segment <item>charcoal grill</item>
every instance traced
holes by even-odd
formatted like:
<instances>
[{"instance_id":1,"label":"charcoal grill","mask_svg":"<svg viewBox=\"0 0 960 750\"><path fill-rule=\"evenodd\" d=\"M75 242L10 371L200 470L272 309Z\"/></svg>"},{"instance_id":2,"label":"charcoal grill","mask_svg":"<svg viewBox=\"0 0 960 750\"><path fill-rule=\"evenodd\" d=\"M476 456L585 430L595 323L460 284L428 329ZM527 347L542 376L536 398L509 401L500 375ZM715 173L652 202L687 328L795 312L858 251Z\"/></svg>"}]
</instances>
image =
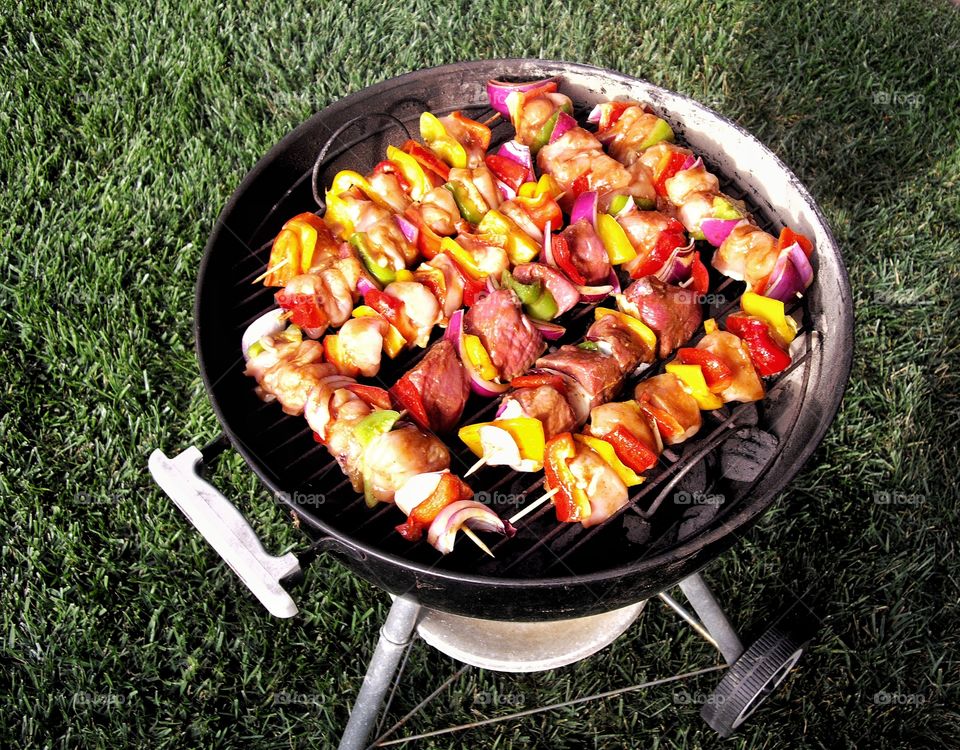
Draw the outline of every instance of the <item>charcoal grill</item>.
<instances>
[{"instance_id":1,"label":"charcoal grill","mask_svg":"<svg viewBox=\"0 0 960 750\"><path fill-rule=\"evenodd\" d=\"M507 671L528 671L568 664L603 647L627 629L650 597L658 596L718 648L731 668L719 686L737 697L706 704L703 715L722 735L733 730L795 663L807 635L797 617L781 618L773 630L747 650L697 571L728 549L758 519L818 446L838 409L849 373L852 350L852 300L840 253L820 209L794 175L756 139L734 123L690 99L620 73L578 64L533 60L500 60L464 63L414 72L370 87L324 109L285 137L254 167L223 209L206 249L197 282L195 332L202 376L224 435L202 450L192 447L171 460L158 450L149 459L152 475L272 614L288 618L298 611L284 585L321 554L328 554L396 598L344 737L343 747L364 747L403 649L415 630L430 644L466 663ZM464 542L442 559L426 542L410 546L393 531L401 517L393 507L368 510L322 445L315 444L306 423L256 399L238 346L245 326L273 305L271 290L250 283L264 269L272 239L286 219L305 210L319 210L313 196L341 169L369 170L391 145L404 141L424 109L440 115L459 109L480 120L492 113L486 102L485 83L490 78L528 80L558 75L582 122L595 102L624 97L649 102L720 177L724 191L747 201L759 223L775 233L785 223L814 238L816 282L794 310L803 328L793 346L793 365L768 386L768 397L760 404L727 407L704 415L704 427L695 438L666 452L650 480L636 489L629 505L608 522L592 529L555 523L549 504L521 520L517 536L493 545L494 560ZM301 555L270 556L235 506L198 473L227 448L234 448L294 517L311 542ZM502 516L531 502L542 492L540 477L486 467L472 478L472 484ZM736 308L742 285L714 277L708 314L719 319ZM554 648L556 628L582 628L584 637L572 651ZM471 396L464 422L490 418L497 405ZM456 438L448 440L454 472L462 473L474 460ZM593 316L583 307L569 316L567 339L577 339ZM412 364L414 355L387 363L379 379L389 385ZM666 592L678 584L693 607L693 615ZM493 126L494 142L511 137L509 122ZM505 621L514 637L502 638Z\"/></svg>"}]
</instances>

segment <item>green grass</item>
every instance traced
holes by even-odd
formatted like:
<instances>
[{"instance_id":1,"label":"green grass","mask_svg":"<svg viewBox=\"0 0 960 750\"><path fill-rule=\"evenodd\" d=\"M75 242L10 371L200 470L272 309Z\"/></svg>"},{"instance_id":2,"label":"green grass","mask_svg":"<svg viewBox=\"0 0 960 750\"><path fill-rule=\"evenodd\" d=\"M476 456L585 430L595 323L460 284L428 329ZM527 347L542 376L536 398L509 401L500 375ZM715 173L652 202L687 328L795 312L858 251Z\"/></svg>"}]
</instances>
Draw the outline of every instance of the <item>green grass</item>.
<instances>
[{"instance_id":1,"label":"green grass","mask_svg":"<svg viewBox=\"0 0 960 750\"><path fill-rule=\"evenodd\" d=\"M298 592L302 616L282 623L268 617L148 478L145 458L155 446L171 453L219 433L197 371L192 339L193 283L205 240L221 207L247 170L287 131L329 102L394 74L456 60L502 56L539 56L588 62L650 79L715 107L758 135L798 173L825 210L844 252L855 295L857 332L853 375L842 411L815 458L746 541L709 568L706 576L746 632L756 632L780 605L798 596L825 621L819 639L797 673L728 747L956 747L960 724L957 467L960 325L960 14L946 2L748 2L576 5L561 2L393 5L269 2L253 13L236 3L177 0L157 3L7 3L0 22L0 208L0 372L0 535L2 539L0 744L9 747L320 747L335 744L386 610L386 596L335 565L315 566ZM494 713L476 699L492 691L532 706L714 663L707 647L653 602L633 631L595 659L551 673L516 678L473 672L453 685L412 727L421 731ZM429 747L710 747L715 738L670 687L423 744ZM217 480L277 548L296 548L300 538L235 456L224 461ZM421 644L412 654L394 713L399 716L456 667ZM883 492L916 495L916 503L877 503ZM715 675L682 686L693 695L711 690ZM904 697L886 705L875 697L881 692Z\"/></svg>"}]
</instances>

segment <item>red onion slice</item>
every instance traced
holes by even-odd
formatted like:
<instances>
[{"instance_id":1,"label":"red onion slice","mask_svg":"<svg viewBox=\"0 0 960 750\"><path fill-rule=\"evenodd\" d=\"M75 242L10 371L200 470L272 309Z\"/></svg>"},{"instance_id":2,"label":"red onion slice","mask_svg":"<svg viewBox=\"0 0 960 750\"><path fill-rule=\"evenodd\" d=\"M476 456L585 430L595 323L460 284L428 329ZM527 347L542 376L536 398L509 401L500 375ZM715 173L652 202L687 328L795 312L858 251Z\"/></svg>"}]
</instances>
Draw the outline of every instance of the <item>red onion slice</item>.
<instances>
[{"instance_id":1,"label":"red onion slice","mask_svg":"<svg viewBox=\"0 0 960 750\"><path fill-rule=\"evenodd\" d=\"M538 330L544 339L552 341L558 340L565 334L566 330L563 326L553 323L531 319L531 321Z\"/></svg>"},{"instance_id":2,"label":"red onion slice","mask_svg":"<svg viewBox=\"0 0 960 750\"><path fill-rule=\"evenodd\" d=\"M715 247L719 247L725 240L733 229L742 219L723 219L707 218L702 221L700 225L701 231L708 242Z\"/></svg>"},{"instance_id":3,"label":"red onion slice","mask_svg":"<svg viewBox=\"0 0 960 750\"><path fill-rule=\"evenodd\" d=\"M550 136L549 143L552 144L561 138L568 131L578 126L577 121L570 115L560 110L556 124Z\"/></svg>"},{"instance_id":4,"label":"red onion slice","mask_svg":"<svg viewBox=\"0 0 960 750\"><path fill-rule=\"evenodd\" d=\"M373 282L367 275L361 275L358 279L357 286L357 290L362 297L372 290L380 290L380 287Z\"/></svg>"},{"instance_id":5,"label":"red onion slice","mask_svg":"<svg viewBox=\"0 0 960 750\"><path fill-rule=\"evenodd\" d=\"M813 269L799 244L795 243L789 247L781 250L775 266L765 290L760 292L765 296L785 302L789 301L801 293L813 282Z\"/></svg>"},{"instance_id":6,"label":"red onion slice","mask_svg":"<svg viewBox=\"0 0 960 750\"><path fill-rule=\"evenodd\" d=\"M598 194L594 191L587 191L579 195L576 199L571 210L570 219L570 225L575 224L582 219L586 219L590 226L596 228L596 222L598 206Z\"/></svg>"},{"instance_id":7,"label":"red onion slice","mask_svg":"<svg viewBox=\"0 0 960 750\"><path fill-rule=\"evenodd\" d=\"M553 267L556 267L556 265L552 251L552 229L551 222L547 221L545 226L544 235L544 239L541 256L542 262Z\"/></svg>"},{"instance_id":8,"label":"red onion slice","mask_svg":"<svg viewBox=\"0 0 960 750\"><path fill-rule=\"evenodd\" d=\"M559 80L555 77L536 81L516 83L493 80L487 82L486 89L491 107L500 114L506 117L510 116L509 110L506 103L507 96L513 92L522 92L531 90L552 81Z\"/></svg>"},{"instance_id":9,"label":"red onion slice","mask_svg":"<svg viewBox=\"0 0 960 750\"><path fill-rule=\"evenodd\" d=\"M528 170L528 178L524 181L530 181L534 179L533 162L532 155L528 147L514 140L504 142L497 151L497 155L507 158L524 167Z\"/></svg>"},{"instance_id":10,"label":"red onion slice","mask_svg":"<svg viewBox=\"0 0 960 750\"><path fill-rule=\"evenodd\" d=\"M581 296L581 300L588 303L597 302L602 300L612 293L614 288L611 284L597 286L585 286L575 285Z\"/></svg>"},{"instance_id":11,"label":"red onion slice","mask_svg":"<svg viewBox=\"0 0 960 750\"><path fill-rule=\"evenodd\" d=\"M403 216L395 213L394 218L397 225L407 240L412 245L416 245L419 234L419 228L414 224Z\"/></svg>"},{"instance_id":12,"label":"red onion slice","mask_svg":"<svg viewBox=\"0 0 960 750\"><path fill-rule=\"evenodd\" d=\"M515 533L515 529L510 523L498 517L493 510L479 502L470 500L462 500L451 503L441 510L430 525L427 536L428 542L442 554L447 554L453 550L457 532L465 524L472 530L493 532L512 537Z\"/></svg>"}]
</instances>

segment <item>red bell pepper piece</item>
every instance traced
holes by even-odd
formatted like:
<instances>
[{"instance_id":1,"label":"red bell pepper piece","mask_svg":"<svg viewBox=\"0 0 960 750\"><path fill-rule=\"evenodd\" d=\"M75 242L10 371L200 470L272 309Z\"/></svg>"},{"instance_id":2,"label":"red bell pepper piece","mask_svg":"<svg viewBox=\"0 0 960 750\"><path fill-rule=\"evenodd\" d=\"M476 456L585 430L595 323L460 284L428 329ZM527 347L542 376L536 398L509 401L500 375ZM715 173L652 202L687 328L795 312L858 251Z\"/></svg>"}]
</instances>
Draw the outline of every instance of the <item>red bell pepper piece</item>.
<instances>
[{"instance_id":1,"label":"red bell pepper piece","mask_svg":"<svg viewBox=\"0 0 960 750\"><path fill-rule=\"evenodd\" d=\"M355 383L347 386L348 389L373 408L381 410L389 410L392 406L389 393L384 389L379 387Z\"/></svg>"},{"instance_id":2,"label":"red bell pepper piece","mask_svg":"<svg viewBox=\"0 0 960 750\"><path fill-rule=\"evenodd\" d=\"M640 473L648 470L657 464L658 454L638 438L623 425L618 425L615 429L601 436L604 440L612 445L617 456L624 464L636 472Z\"/></svg>"},{"instance_id":3,"label":"red bell pepper piece","mask_svg":"<svg viewBox=\"0 0 960 750\"><path fill-rule=\"evenodd\" d=\"M726 329L741 338L746 344L753 364L759 375L763 377L774 375L786 369L791 363L790 355L778 345L771 335L766 322L758 318L738 313L728 316L725 322Z\"/></svg>"},{"instance_id":4,"label":"red bell pepper piece","mask_svg":"<svg viewBox=\"0 0 960 750\"><path fill-rule=\"evenodd\" d=\"M431 429L429 416L423 403L421 394L414 385L408 375L403 375L389 390L389 395L400 409L406 410L417 424L424 429Z\"/></svg>"},{"instance_id":5,"label":"red bell pepper piece","mask_svg":"<svg viewBox=\"0 0 960 750\"><path fill-rule=\"evenodd\" d=\"M515 389L527 387L539 387L545 385L550 386L563 394L566 390L567 384L565 379L561 375L549 373L532 373L519 376L510 381L510 386Z\"/></svg>"},{"instance_id":6,"label":"red bell pepper piece","mask_svg":"<svg viewBox=\"0 0 960 750\"><path fill-rule=\"evenodd\" d=\"M422 536L423 532L444 508L454 502L470 499L473 495L472 489L461 479L455 475L449 472L442 475L437 487L433 493L413 508L405 523L395 527L402 537L410 542L418 541Z\"/></svg>"},{"instance_id":7,"label":"red bell pepper piece","mask_svg":"<svg viewBox=\"0 0 960 750\"><path fill-rule=\"evenodd\" d=\"M615 101L605 103L601 111L601 120L598 126L598 134L602 134L606 130L614 126L629 106L635 106L629 102L621 102Z\"/></svg>"},{"instance_id":8,"label":"red bell pepper piece","mask_svg":"<svg viewBox=\"0 0 960 750\"><path fill-rule=\"evenodd\" d=\"M656 425L662 437L669 440L683 432L683 427L675 417L668 411L654 404L648 394L644 393L639 400L640 408Z\"/></svg>"},{"instance_id":9,"label":"red bell pepper piece","mask_svg":"<svg viewBox=\"0 0 960 750\"><path fill-rule=\"evenodd\" d=\"M672 153L669 158L664 168L656 178L654 182L654 187L658 195L665 197L667 193L665 185L665 182L679 172L687 159L687 155L683 153Z\"/></svg>"},{"instance_id":10,"label":"red bell pepper piece","mask_svg":"<svg viewBox=\"0 0 960 750\"><path fill-rule=\"evenodd\" d=\"M437 235L426 223L423 219L418 206L412 204L404 211L404 216L418 228L417 248L427 260L433 259L441 250L441 236Z\"/></svg>"},{"instance_id":11,"label":"red bell pepper piece","mask_svg":"<svg viewBox=\"0 0 960 750\"><path fill-rule=\"evenodd\" d=\"M567 432L553 437L545 446L544 465L545 485L548 490L557 490L552 500L555 506L558 520L562 522L579 522L590 515L590 503L583 489L578 486L567 462L576 456L577 446L571 433Z\"/></svg>"},{"instance_id":12,"label":"red bell pepper piece","mask_svg":"<svg viewBox=\"0 0 960 750\"><path fill-rule=\"evenodd\" d=\"M303 328L324 328L328 322L327 315L314 294L288 294L284 289L275 294L275 302L282 308L291 312L290 321Z\"/></svg>"},{"instance_id":13,"label":"red bell pepper piece","mask_svg":"<svg viewBox=\"0 0 960 750\"><path fill-rule=\"evenodd\" d=\"M813 244L807 237L794 231L788 227L784 227L779 236L777 247L778 251L785 249L795 243L799 244L805 255L809 258L813 250Z\"/></svg>"},{"instance_id":14,"label":"red bell pepper piece","mask_svg":"<svg viewBox=\"0 0 960 750\"><path fill-rule=\"evenodd\" d=\"M710 282L709 271L702 261L699 252L695 252L695 256L691 266L691 277L692 281L689 288L699 295L705 295L709 290Z\"/></svg>"},{"instance_id":15,"label":"red bell pepper piece","mask_svg":"<svg viewBox=\"0 0 960 750\"><path fill-rule=\"evenodd\" d=\"M677 350L677 357L682 364L700 365L708 389L713 393L720 393L733 383L733 372L727 363L708 350L689 347L684 347Z\"/></svg>"},{"instance_id":16,"label":"red bell pepper piece","mask_svg":"<svg viewBox=\"0 0 960 750\"><path fill-rule=\"evenodd\" d=\"M487 289L485 280L477 279L472 279L467 277L464 283L463 298L463 303L464 307L471 307L486 295Z\"/></svg>"},{"instance_id":17,"label":"red bell pepper piece","mask_svg":"<svg viewBox=\"0 0 960 750\"><path fill-rule=\"evenodd\" d=\"M379 174L391 174L396 178L401 189L408 195L411 193L412 187L409 181L395 163L389 160L383 160L375 166L373 172Z\"/></svg>"},{"instance_id":18,"label":"red bell pepper piece","mask_svg":"<svg viewBox=\"0 0 960 750\"><path fill-rule=\"evenodd\" d=\"M644 262L632 270L631 277L637 279L656 274L663 266L677 247L683 247L687 245L687 239L683 231L682 224L679 231L671 226L667 229L662 231L658 237L656 245L653 250Z\"/></svg>"},{"instance_id":19,"label":"red bell pepper piece","mask_svg":"<svg viewBox=\"0 0 960 750\"><path fill-rule=\"evenodd\" d=\"M587 283L586 279L573 263L570 246L566 238L561 233L552 237L552 254L559 270L562 271L573 284L583 286Z\"/></svg>"},{"instance_id":20,"label":"red bell pepper piece","mask_svg":"<svg viewBox=\"0 0 960 750\"><path fill-rule=\"evenodd\" d=\"M572 196L575 198L581 194L590 190L590 179L589 181L590 172L589 170L582 174L575 179L571 187Z\"/></svg>"},{"instance_id":21,"label":"red bell pepper piece","mask_svg":"<svg viewBox=\"0 0 960 750\"><path fill-rule=\"evenodd\" d=\"M485 163L496 178L511 188L512 190L517 191L522 184L527 181L530 174L528 169L524 166L506 157L495 154L490 154L485 157Z\"/></svg>"},{"instance_id":22,"label":"red bell pepper piece","mask_svg":"<svg viewBox=\"0 0 960 750\"><path fill-rule=\"evenodd\" d=\"M412 156L420 163L422 167L438 176L443 183L448 182L450 167L441 160L431 151L415 141L409 140L403 144L402 150L408 153Z\"/></svg>"},{"instance_id":23,"label":"red bell pepper piece","mask_svg":"<svg viewBox=\"0 0 960 750\"><path fill-rule=\"evenodd\" d=\"M403 301L376 289L370 289L364 297L365 303L379 313L390 323L395 326L403 337L408 343L414 341L417 337L417 330L406 314Z\"/></svg>"}]
</instances>

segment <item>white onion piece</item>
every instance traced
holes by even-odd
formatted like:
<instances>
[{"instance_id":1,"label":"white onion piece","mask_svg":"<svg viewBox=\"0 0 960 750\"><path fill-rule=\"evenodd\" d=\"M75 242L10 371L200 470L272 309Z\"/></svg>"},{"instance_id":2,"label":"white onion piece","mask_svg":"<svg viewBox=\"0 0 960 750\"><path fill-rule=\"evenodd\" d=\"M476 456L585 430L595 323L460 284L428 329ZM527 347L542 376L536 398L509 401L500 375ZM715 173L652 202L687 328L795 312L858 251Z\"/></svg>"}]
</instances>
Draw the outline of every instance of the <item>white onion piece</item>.
<instances>
[{"instance_id":1,"label":"white onion piece","mask_svg":"<svg viewBox=\"0 0 960 750\"><path fill-rule=\"evenodd\" d=\"M409 516L413 509L436 491L442 476L446 471L430 472L415 475L406 480L395 492L394 501L403 513Z\"/></svg>"},{"instance_id":2,"label":"white onion piece","mask_svg":"<svg viewBox=\"0 0 960 750\"><path fill-rule=\"evenodd\" d=\"M285 311L277 307L260 316L249 325L242 336L242 351L245 361L249 361L248 351L251 346L265 336L276 335L285 330L286 322L280 318Z\"/></svg>"}]
</instances>

